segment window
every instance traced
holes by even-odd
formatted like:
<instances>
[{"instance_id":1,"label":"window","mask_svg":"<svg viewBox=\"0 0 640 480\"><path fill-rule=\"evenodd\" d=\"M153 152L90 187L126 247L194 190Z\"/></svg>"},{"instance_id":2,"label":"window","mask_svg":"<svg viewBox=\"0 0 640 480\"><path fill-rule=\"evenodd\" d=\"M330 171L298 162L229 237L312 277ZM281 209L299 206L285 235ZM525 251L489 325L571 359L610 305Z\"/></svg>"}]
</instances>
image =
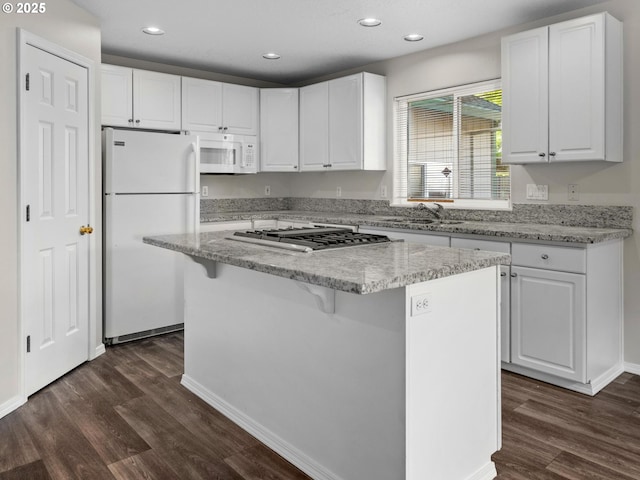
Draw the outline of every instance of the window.
<instances>
[{"instance_id":1,"label":"window","mask_svg":"<svg viewBox=\"0 0 640 480\"><path fill-rule=\"evenodd\" d=\"M509 208L510 190L510 176L509 167L501 164L502 133L501 128L502 93L499 81L486 82L416 95L395 98L395 199L397 203L416 201L435 200L451 203L459 207L493 208Z\"/></svg>"}]
</instances>

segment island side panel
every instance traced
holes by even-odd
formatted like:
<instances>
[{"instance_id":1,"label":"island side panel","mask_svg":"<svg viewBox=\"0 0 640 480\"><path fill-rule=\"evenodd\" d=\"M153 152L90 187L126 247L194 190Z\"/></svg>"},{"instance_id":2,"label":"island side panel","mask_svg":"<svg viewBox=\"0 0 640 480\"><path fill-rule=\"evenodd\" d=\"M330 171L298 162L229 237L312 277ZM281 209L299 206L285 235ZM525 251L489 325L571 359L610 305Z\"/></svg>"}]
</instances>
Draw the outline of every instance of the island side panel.
<instances>
[{"instance_id":1,"label":"island side panel","mask_svg":"<svg viewBox=\"0 0 640 480\"><path fill-rule=\"evenodd\" d=\"M405 480L405 288L394 289L368 295L356 295L338 291L335 295L335 313L324 313L312 295L292 280L218 263L214 280L208 278L202 265L185 260L185 373L182 383L314 478L341 480Z\"/></svg>"},{"instance_id":2,"label":"island side panel","mask_svg":"<svg viewBox=\"0 0 640 480\"><path fill-rule=\"evenodd\" d=\"M407 334L406 343L407 366L406 370L407 480L435 479L442 480L489 480L498 475L490 456L500 448L501 426L500 421L499 316L499 270L497 266L413 285L406 287Z\"/></svg>"}]
</instances>

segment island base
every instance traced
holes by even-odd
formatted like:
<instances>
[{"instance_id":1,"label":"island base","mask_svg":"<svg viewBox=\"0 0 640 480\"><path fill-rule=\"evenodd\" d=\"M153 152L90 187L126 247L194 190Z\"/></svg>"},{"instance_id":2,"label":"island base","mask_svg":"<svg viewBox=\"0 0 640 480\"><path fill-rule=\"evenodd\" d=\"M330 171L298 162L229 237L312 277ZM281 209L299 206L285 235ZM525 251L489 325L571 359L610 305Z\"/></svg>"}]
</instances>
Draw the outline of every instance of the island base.
<instances>
[{"instance_id":1,"label":"island base","mask_svg":"<svg viewBox=\"0 0 640 480\"><path fill-rule=\"evenodd\" d=\"M366 295L359 295L338 291L322 294L323 287L301 288L299 282L224 264L207 266L187 260L185 266L185 370L183 385L302 470L317 480L490 480L497 475L490 455L500 448L499 311L498 267L493 267ZM332 299L331 308L326 308L327 298ZM206 271L216 271L214 279Z\"/></svg>"}]
</instances>

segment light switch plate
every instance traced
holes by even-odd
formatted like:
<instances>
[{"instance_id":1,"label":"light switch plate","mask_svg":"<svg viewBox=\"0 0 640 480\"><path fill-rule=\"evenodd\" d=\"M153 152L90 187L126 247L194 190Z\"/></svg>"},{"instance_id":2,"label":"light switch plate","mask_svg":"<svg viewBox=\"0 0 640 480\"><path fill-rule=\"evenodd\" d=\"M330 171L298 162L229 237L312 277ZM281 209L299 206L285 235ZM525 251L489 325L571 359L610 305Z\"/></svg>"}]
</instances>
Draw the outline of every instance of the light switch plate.
<instances>
[{"instance_id":1,"label":"light switch plate","mask_svg":"<svg viewBox=\"0 0 640 480\"><path fill-rule=\"evenodd\" d=\"M526 189L526 198L529 200L548 200L548 185L527 184Z\"/></svg>"}]
</instances>

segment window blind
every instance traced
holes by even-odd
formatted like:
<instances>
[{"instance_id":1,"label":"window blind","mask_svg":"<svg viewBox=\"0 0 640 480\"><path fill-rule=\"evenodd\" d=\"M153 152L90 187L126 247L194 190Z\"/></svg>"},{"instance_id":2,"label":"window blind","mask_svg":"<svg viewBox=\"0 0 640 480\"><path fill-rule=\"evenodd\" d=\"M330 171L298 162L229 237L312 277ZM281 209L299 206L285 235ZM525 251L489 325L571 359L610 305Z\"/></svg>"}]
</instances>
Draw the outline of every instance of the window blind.
<instances>
[{"instance_id":1,"label":"window blind","mask_svg":"<svg viewBox=\"0 0 640 480\"><path fill-rule=\"evenodd\" d=\"M410 200L436 199L508 200L510 195L509 167L501 165L501 147L502 141L501 126L502 92L495 84L466 87L396 99L395 110L396 160L396 191L400 197Z\"/></svg>"}]
</instances>

